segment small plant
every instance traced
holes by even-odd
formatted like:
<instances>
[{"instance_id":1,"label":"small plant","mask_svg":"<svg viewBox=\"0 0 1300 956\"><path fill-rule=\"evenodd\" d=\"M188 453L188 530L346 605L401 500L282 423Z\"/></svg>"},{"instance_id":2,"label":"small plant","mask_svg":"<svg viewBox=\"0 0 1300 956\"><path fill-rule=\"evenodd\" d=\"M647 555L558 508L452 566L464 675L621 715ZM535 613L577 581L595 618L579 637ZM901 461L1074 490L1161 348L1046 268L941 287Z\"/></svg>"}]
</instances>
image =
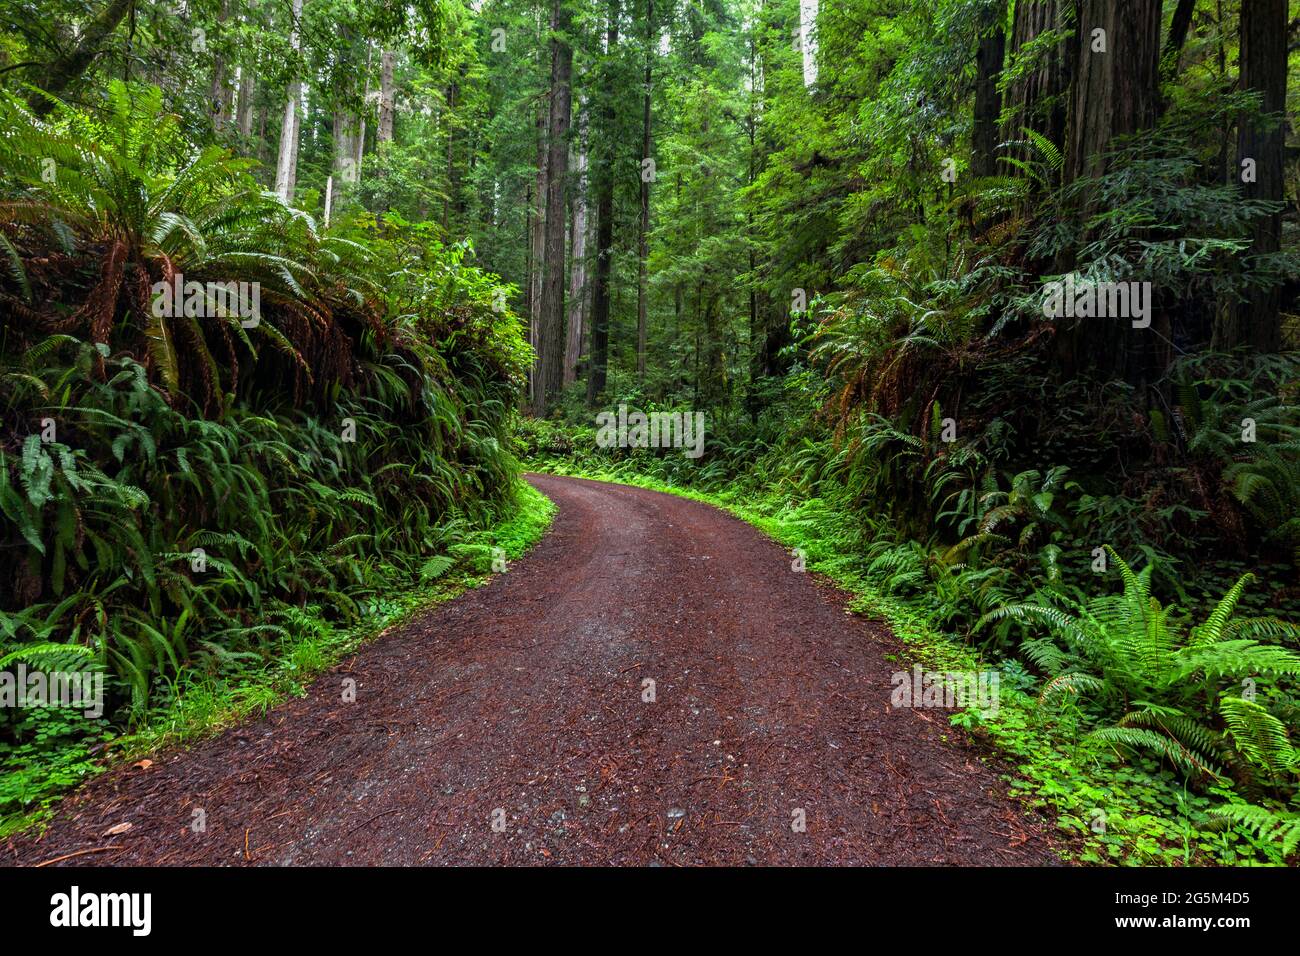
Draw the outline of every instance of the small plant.
<instances>
[{"instance_id":1,"label":"small plant","mask_svg":"<svg viewBox=\"0 0 1300 956\"><path fill-rule=\"evenodd\" d=\"M1046 629L1047 635L1027 638L1022 645L1024 656L1049 677L1038 698L1043 705L1063 696L1087 698L1101 721L1114 720L1090 733L1095 740L1122 748L1150 749L1193 778L1219 778L1227 767L1244 776L1260 751L1247 748L1251 738L1218 727L1231 716L1240 731L1242 711L1227 696L1245 678L1300 674L1300 655L1259 638L1300 637L1300 627L1274 618L1233 618L1237 602L1253 575L1242 575L1199 626L1187 627L1173 607L1163 607L1150 593L1151 564L1135 573L1112 548L1107 550L1123 580L1122 594L1095 597L1082 604L1058 592L1041 592L1037 602L1011 605L989 612L980 623L989 623L1008 618Z\"/></svg>"}]
</instances>

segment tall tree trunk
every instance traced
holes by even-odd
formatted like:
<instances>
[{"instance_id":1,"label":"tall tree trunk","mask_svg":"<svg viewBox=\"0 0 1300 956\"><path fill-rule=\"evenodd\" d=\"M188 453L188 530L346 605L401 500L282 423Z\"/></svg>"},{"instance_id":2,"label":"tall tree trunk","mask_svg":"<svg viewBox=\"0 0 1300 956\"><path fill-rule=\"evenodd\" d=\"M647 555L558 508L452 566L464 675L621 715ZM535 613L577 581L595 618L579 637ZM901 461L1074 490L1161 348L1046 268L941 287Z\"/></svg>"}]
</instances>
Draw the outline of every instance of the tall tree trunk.
<instances>
[{"instance_id":1,"label":"tall tree trunk","mask_svg":"<svg viewBox=\"0 0 1300 956\"><path fill-rule=\"evenodd\" d=\"M333 134L334 148L333 169L336 183L359 183L361 176L361 163L364 147L366 98L369 90L368 79L369 41L366 41L367 55L366 83L361 96L362 106L359 112L354 105L356 92L356 70L351 65L350 53L354 45L352 33L345 31L344 38L348 51L348 61L336 65L336 73L343 74L340 80L336 80L336 96L340 98L333 115Z\"/></svg>"},{"instance_id":2,"label":"tall tree trunk","mask_svg":"<svg viewBox=\"0 0 1300 956\"><path fill-rule=\"evenodd\" d=\"M1103 174L1107 168L1107 150L1113 147L1117 138L1152 128L1158 113L1161 0L1082 0L1078 21L1064 174L1066 182ZM1152 315L1152 329L1134 330L1126 316L1073 319L1058 338L1059 371L1068 376L1089 362L1099 375L1124 380L1141 389L1140 395L1149 397L1144 387L1167 365L1168 314ZM1142 281L1146 276L1128 276L1123 281ZM1061 272L1071 264L1061 262Z\"/></svg>"},{"instance_id":3,"label":"tall tree trunk","mask_svg":"<svg viewBox=\"0 0 1300 956\"><path fill-rule=\"evenodd\" d=\"M227 61L224 54L214 50L212 69L209 88L208 107L211 112L214 130L220 132L228 125L231 100L231 89L227 79ZM223 0L219 9L216 21L219 29L227 22L229 13L229 0Z\"/></svg>"},{"instance_id":4,"label":"tall tree trunk","mask_svg":"<svg viewBox=\"0 0 1300 956\"><path fill-rule=\"evenodd\" d=\"M529 288L528 293L529 341L536 352L540 347L539 339L544 263L545 220L547 187L547 105L541 104L538 109L536 122L537 138L537 171L529 208L531 218L529 242ZM530 402L533 392L532 381L537 375L535 363L530 373Z\"/></svg>"},{"instance_id":5,"label":"tall tree trunk","mask_svg":"<svg viewBox=\"0 0 1300 956\"><path fill-rule=\"evenodd\" d=\"M354 183L358 181L357 154L359 117L349 109L340 107L334 111L333 124L334 154L333 167L336 182Z\"/></svg>"},{"instance_id":6,"label":"tall tree trunk","mask_svg":"<svg viewBox=\"0 0 1300 956\"><path fill-rule=\"evenodd\" d=\"M637 359L638 378L643 381L646 373L648 326L648 242L650 207L650 185L643 168L640 186L640 218L638 244ZM654 52L654 0L647 0L645 39L645 50L643 106L643 160L652 160L653 149L652 132L652 68Z\"/></svg>"},{"instance_id":7,"label":"tall tree trunk","mask_svg":"<svg viewBox=\"0 0 1300 956\"><path fill-rule=\"evenodd\" d=\"M451 234L451 213L457 205L460 189L460 178L456 163L456 147L457 129L456 110L460 87L456 79L452 79L448 84L446 96L446 114L447 118L446 141L446 163L448 186L444 201L443 220L443 230Z\"/></svg>"},{"instance_id":8,"label":"tall tree trunk","mask_svg":"<svg viewBox=\"0 0 1300 956\"><path fill-rule=\"evenodd\" d=\"M596 265L593 292L590 350L587 397L589 405L595 405L605 391L607 380L610 309L610 285L614 206L613 197L614 184L613 169L615 162L615 115L610 84L606 81L603 96L601 132L603 149L595 178L597 230L596 235ZM618 42L619 0L610 0L608 18L606 52L611 59L615 55Z\"/></svg>"},{"instance_id":9,"label":"tall tree trunk","mask_svg":"<svg viewBox=\"0 0 1300 956\"><path fill-rule=\"evenodd\" d=\"M381 55L381 88L377 137L377 143L392 142L394 133L395 90L394 79L395 52L386 49Z\"/></svg>"},{"instance_id":10,"label":"tall tree trunk","mask_svg":"<svg viewBox=\"0 0 1300 956\"><path fill-rule=\"evenodd\" d=\"M333 173L336 179L343 179L353 152L349 139L348 125L349 121L346 111L341 107L337 107L333 113L332 136L334 146Z\"/></svg>"},{"instance_id":11,"label":"tall tree trunk","mask_svg":"<svg viewBox=\"0 0 1300 956\"><path fill-rule=\"evenodd\" d=\"M1246 0L1241 7L1239 68L1241 89L1260 94L1262 114L1252 113L1239 117L1237 141L1237 170L1246 198L1279 202L1284 199L1287 62L1287 0ZM1280 317L1281 287L1277 284L1248 290L1245 301L1221 309L1214 333L1214 346L1227 349L1246 343L1261 352L1277 352L1281 343ZM1281 211L1262 217L1255 222L1249 256L1278 252L1281 243ZM1253 178L1249 173L1253 163Z\"/></svg>"},{"instance_id":12,"label":"tall tree trunk","mask_svg":"<svg viewBox=\"0 0 1300 956\"><path fill-rule=\"evenodd\" d=\"M971 172L976 178L996 175L996 151L998 143L998 124L1001 111L1001 96L998 89L998 81L1002 70L1005 50L1005 35L1004 31L1005 5L999 2L990 11L989 20L984 26L976 56L976 80L973 118Z\"/></svg>"},{"instance_id":13,"label":"tall tree trunk","mask_svg":"<svg viewBox=\"0 0 1300 956\"><path fill-rule=\"evenodd\" d=\"M1023 129L1028 128L1043 136L1060 148L1064 148L1067 110L1065 99L1068 89L1070 73L1069 43L1057 42L1044 48L1033 43L1047 31L1061 32L1068 27L1063 8L1068 0L1016 0L1010 44L1011 63L1028 56L1034 56L1033 65L1008 86L1005 92L1005 107L1010 116L1001 137L1007 142L1022 142L1026 139ZM1026 146L1010 148L1006 155L1025 161L1036 158L1032 149Z\"/></svg>"},{"instance_id":14,"label":"tall tree trunk","mask_svg":"<svg viewBox=\"0 0 1300 956\"><path fill-rule=\"evenodd\" d=\"M256 88L256 75L251 62L244 62L239 66L237 101L235 112L235 123L239 136L245 140L251 136L254 113L254 99ZM256 8L256 0L246 0L245 5L244 22L251 22Z\"/></svg>"},{"instance_id":15,"label":"tall tree trunk","mask_svg":"<svg viewBox=\"0 0 1300 956\"><path fill-rule=\"evenodd\" d=\"M563 383L566 387L576 381L578 365L581 357L586 301L587 169L587 112L584 104L579 109L579 133L577 146L573 153L575 174L571 236L569 301L563 376Z\"/></svg>"},{"instance_id":16,"label":"tall tree trunk","mask_svg":"<svg viewBox=\"0 0 1300 956\"><path fill-rule=\"evenodd\" d=\"M256 88L255 75L250 65L244 64L240 69L238 96L238 103L236 111L236 122L239 135L245 139L251 137L254 112L253 100Z\"/></svg>"},{"instance_id":17,"label":"tall tree trunk","mask_svg":"<svg viewBox=\"0 0 1300 956\"><path fill-rule=\"evenodd\" d=\"M724 339L721 326L719 281L714 269L706 264L696 291L703 301L704 354L702 380L699 390L706 405L714 405L723 398L725 383ZM722 227L712 203L704 203L700 226L703 236L717 235ZM700 124L701 142L710 142L711 125L709 117L706 113ZM706 159L701 163L699 175L706 183L713 178L712 164Z\"/></svg>"},{"instance_id":18,"label":"tall tree trunk","mask_svg":"<svg viewBox=\"0 0 1300 956\"><path fill-rule=\"evenodd\" d=\"M1112 0L1081 0L1075 42L1075 75L1072 89L1066 157L1066 181L1101 174L1105 169L1105 153L1116 137L1149 128L1154 123L1158 108L1158 76L1160 52L1161 0L1129 0L1120 4Z\"/></svg>"},{"instance_id":19,"label":"tall tree trunk","mask_svg":"<svg viewBox=\"0 0 1300 956\"><path fill-rule=\"evenodd\" d=\"M1176 78L1181 54L1192 22L1196 0L1179 0L1171 20L1170 30L1161 55L1161 82L1171 82Z\"/></svg>"},{"instance_id":20,"label":"tall tree trunk","mask_svg":"<svg viewBox=\"0 0 1300 956\"><path fill-rule=\"evenodd\" d=\"M370 95L370 71L372 51L370 41L366 39L366 61L362 94L362 104L360 113L358 117L356 135L353 143L354 149L355 175L357 183L361 182Z\"/></svg>"},{"instance_id":21,"label":"tall tree trunk","mask_svg":"<svg viewBox=\"0 0 1300 956\"><path fill-rule=\"evenodd\" d=\"M295 111L294 122L294 129L290 154L288 189L288 196L292 199L296 193L296 185L298 170L298 160L301 140L302 122L304 114L308 112L308 91L305 87L300 90L299 97L300 103Z\"/></svg>"},{"instance_id":22,"label":"tall tree trunk","mask_svg":"<svg viewBox=\"0 0 1300 956\"><path fill-rule=\"evenodd\" d=\"M101 53L108 39L132 7L134 0L109 0L97 17L87 25L73 48L50 63L40 84L44 91L54 96L61 96L86 71L97 56ZM28 98L29 105L36 115L45 117L53 108L53 104L43 96L33 94Z\"/></svg>"},{"instance_id":23,"label":"tall tree trunk","mask_svg":"<svg viewBox=\"0 0 1300 956\"><path fill-rule=\"evenodd\" d=\"M539 417L544 417L551 399L558 393L562 380L563 350L565 255L565 185L568 155L568 133L571 116L571 87L572 51L568 35L573 15L564 0L555 0L552 13L551 62L551 103L548 127L548 142L544 272L538 341L539 353L533 384L533 412Z\"/></svg>"},{"instance_id":24,"label":"tall tree trunk","mask_svg":"<svg viewBox=\"0 0 1300 956\"><path fill-rule=\"evenodd\" d=\"M290 83L282 123L275 184L275 192L286 202L291 201L296 178L296 152L298 133L298 110L302 84L296 76ZM300 50L301 40L300 28L303 0L292 0L292 24L289 43L296 54Z\"/></svg>"},{"instance_id":25,"label":"tall tree trunk","mask_svg":"<svg viewBox=\"0 0 1300 956\"><path fill-rule=\"evenodd\" d=\"M702 402L706 405L718 404L725 396L726 376L725 369L723 331L721 326L720 303L720 294L712 289L704 293L703 320L704 344L703 367L699 389Z\"/></svg>"}]
</instances>

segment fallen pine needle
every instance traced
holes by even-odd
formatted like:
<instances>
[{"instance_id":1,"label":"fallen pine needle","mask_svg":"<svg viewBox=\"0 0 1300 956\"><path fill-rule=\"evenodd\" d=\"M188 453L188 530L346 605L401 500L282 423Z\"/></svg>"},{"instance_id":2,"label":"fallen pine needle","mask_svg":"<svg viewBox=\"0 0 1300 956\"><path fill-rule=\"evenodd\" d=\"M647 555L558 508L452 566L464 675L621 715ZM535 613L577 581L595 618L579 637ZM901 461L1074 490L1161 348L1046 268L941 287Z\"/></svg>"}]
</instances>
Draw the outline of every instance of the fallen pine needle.
<instances>
[{"instance_id":1,"label":"fallen pine needle","mask_svg":"<svg viewBox=\"0 0 1300 956\"><path fill-rule=\"evenodd\" d=\"M67 854L36 864L34 868L38 868L50 865L82 855L121 849L121 845L112 845L103 847L84 849Z\"/></svg>"}]
</instances>

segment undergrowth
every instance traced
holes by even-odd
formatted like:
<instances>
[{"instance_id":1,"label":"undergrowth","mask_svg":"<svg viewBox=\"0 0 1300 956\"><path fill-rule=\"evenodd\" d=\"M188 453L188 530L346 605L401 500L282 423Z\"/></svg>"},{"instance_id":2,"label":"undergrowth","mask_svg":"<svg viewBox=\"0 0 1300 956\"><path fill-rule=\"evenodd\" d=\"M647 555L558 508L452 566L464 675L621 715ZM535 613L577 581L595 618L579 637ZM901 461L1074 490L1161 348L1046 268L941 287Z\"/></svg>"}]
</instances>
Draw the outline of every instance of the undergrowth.
<instances>
[{"instance_id":1,"label":"undergrowth","mask_svg":"<svg viewBox=\"0 0 1300 956\"><path fill-rule=\"evenodd\" d=\"M455 557L426 582L367 603L359 620L348 626L332 621L319 605L281 609L287 621L286 632L264 659L215 674L197 670L184 670L166 685L136 731L118 736L106 719L91 720L64 710L44 712L36 717L47 736L16 747L0 742L0 838L46 821L59 800L70 789L96 773L169 747L185 745L243 721L259 717L290 696L305 696L313 680L366 643L472 588L486 584L504 563L520 557L542 537L556 512L554 504L525 482L517 480L515 497L503 519L466 533L451 547Z\"/></svg>"}]
</instances>

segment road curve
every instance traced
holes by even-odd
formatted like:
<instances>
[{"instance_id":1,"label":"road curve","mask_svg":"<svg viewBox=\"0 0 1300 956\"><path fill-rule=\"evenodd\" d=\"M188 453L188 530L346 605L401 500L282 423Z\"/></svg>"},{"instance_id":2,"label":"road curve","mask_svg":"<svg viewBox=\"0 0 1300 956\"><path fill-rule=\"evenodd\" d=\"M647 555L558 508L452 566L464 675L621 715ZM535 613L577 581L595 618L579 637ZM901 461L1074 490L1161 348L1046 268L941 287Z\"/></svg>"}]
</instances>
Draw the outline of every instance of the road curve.
<instances>
[{"instance_id":1,"label":"road curve","mask_svg":"<svg viewBox=\"0 0 1300 956\"><path fill-rule=\"evenodd\" d=\"M899 645L883 627L845 614L845 594L792 568L789 554L744 523L701 503L625 486L539 475L527 479L560 506L554 525L534 550L493 581L376 640L314 683L307 696L195 746L162 754L149 767L122 767L96 779L67 801L44 837L11 839L0 852L0 863L31 864L89 850L65 861L68 865L545 864L702 864L1029 865L1055 862L1042 822L1026 815L937 710L892 709L889 702ZM355 679L356 702L343 702L343 679Z\"/></svg>"}]
</instances>

